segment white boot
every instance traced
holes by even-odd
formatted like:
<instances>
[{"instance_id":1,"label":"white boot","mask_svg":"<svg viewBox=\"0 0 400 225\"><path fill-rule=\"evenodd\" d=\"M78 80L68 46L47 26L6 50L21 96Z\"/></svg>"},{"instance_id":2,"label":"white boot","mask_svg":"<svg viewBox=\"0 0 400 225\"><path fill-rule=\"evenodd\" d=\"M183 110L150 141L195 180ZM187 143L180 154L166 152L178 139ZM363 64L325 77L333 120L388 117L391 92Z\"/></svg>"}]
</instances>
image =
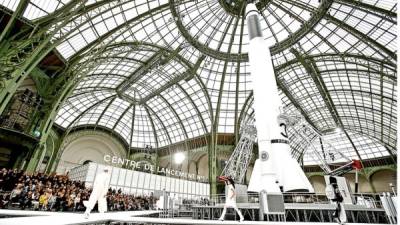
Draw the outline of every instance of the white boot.
<instances>
[{"instance_id":1,"label":"white boot","mask_svg":"<svg viewBox=\"0 0 400 225\"><path fill-rule=\"evenodd\" d=\"M239 222L243 222L244 220L244 218L240 210L236 207L234 208L238 214L240 219Z\"/></svg>"},{"instance_id":2,"label":"white boot","mask_svg":"<svg viewBox=\"0 0 400 225\"><path fill-rule=\"evenodd\" d=\"M89 212L85 212L84 214L84 218L87 219L89 218L90 213Z\"/></svg>"},{"instance_id":3,"label":"white boot","mask_svg":"<svg viewBox=\"0 0 400 225\"><path fill-rule=\"evenodd\" d=\"M225 216L227 208L226 210L226 206L225 206L219 219L217 220L222 221L224 221Z\"/></svg>"}]
</instances>

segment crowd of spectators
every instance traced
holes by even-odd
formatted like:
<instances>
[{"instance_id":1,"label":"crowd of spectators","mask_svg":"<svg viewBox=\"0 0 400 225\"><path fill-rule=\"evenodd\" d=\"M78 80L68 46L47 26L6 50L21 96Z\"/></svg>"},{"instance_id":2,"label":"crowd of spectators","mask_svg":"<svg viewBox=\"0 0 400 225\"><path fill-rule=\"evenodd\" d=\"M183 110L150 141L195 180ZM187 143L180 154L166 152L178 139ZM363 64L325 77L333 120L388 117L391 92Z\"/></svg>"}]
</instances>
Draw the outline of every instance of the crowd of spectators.
<instances>
[{"instance_id":1,"label":"crowd of spectators","mask_svg":"<svg viewBox=\"0 0 400 225\"><path fill-rule=\"evenodd\" d=\"M184 205L206 205L206 206L210 205L210 203L208 199L206 198L202 198L198 199L183 199L182 202Z\"/></svg>"},{"instance_id":2,"label":"crowd of spectators","mask_svg":"<svg viewBox=\"0 0 400 225\"><path fill-rule=\"evenodd\" d=\"M30 174L20 170L14 169L4 169L0 170L0 208L14 208L39 210L54 211L85 211L83 201L88 200L91 192L91 188L85 188L84 182L70 180L67 176L53 174L49 175L37 172ZM156 199L152 196L137 196L124 194L119 190L113 190L110 188L107 195L108 211L143 210L153 209L155 204Z\"/></svg>"}]
</instances>

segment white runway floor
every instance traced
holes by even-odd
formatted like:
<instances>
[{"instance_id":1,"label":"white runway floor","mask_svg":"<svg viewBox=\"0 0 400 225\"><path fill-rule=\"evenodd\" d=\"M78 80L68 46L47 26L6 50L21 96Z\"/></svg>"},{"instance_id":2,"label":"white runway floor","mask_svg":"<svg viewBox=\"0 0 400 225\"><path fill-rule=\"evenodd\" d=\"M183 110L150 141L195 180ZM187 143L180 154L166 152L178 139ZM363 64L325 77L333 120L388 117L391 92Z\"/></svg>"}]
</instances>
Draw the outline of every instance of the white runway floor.
<instances>
[{"instance_id":1,"label":"white runway floor","mask_svg":"<svg viewBox=\"0 0 400 225\"><path fill-rule=\"evenodd\" d=\"M139 217L135 217L135 222L142 223L150 224L152 223L159 224L182 225L284 225L282 224L289 225L337 225L337 223L330 223L300 222L276 222L254 221L246 221L242 222L236 221L229 221L207 220L202 220L182 219L178 218L170 219L161 218ZM377 224L369 224L351 223L347 224L350 225L379 225ZM133 221L132 219L130 220L121 220L121 222L129 222Z\"/></svg>"},{"instance_id":2,"label":"white runway floor","mask_svg":"<svg viewBox=\"0 0 400 225\"><path fill-rule=\"evenodd\" d=\"M117 221L130 223L153 224L151 223L159 224L192 225L236 225L240 224L247 225L272 225L277 224L300 225L306 225L310 224L315 225L333 225L336 223L315 223L275 222L267 222L245 221L241 223L237 221L223 221L223 222L215 220L197 220L178 218L165 218L143 217L142 216L158 213L155 211L141 211L119 212L112 212L103 214L95 213L90 215L89 219L85 219L82 213L43 212L35 211L10 210L0 210L0 215L19 216L19 217L0 219L0 225L59 225L82 224L99 223L109 221ZM362 225L360 224L352 223L348 225ZM372 223L367 225L373 225Z\"/></svg>"},{"instance_id":3,"label":"white runway floor","mask_svg":"<svg viewBox=\"0 0 400 225\"><path fill-rule=\"evenodd\" d=\"M83 212L79 213L73 213L51 212L32 211L12 210L0 210L0 215L8 215L19 216L21 217L8 218L0 219L0 225L59 225L80 224L84 224L90 222L94 222L109 221L111 218L113 221L134 219L131 217L137 217L157 213L157 211L141 211L119 212L114 212L102 214L96 213L92 213L88 219L84 219Z\"/></svg>"}]
</instances>

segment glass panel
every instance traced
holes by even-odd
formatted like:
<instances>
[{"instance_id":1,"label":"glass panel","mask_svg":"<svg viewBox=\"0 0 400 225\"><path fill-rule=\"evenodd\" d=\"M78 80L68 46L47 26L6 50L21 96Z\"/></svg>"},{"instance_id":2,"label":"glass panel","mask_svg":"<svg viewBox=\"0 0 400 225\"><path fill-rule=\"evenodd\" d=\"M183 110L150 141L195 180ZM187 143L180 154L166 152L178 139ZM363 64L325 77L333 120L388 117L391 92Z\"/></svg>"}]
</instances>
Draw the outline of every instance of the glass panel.
<instances>
[{"instance_id":1,"label":"glass panel","mask_svg":"<svg viewBox=\"0 0 400 225\"><path fill-rule=\"evenodd\" d=\"M139 176L140 176L139 172L135 171L133 171L133 175L132 182L131 186L134 187L139 187L138 184L139 186L139 182L138 179L139 181Z\"/></svg>"}]
</instances>

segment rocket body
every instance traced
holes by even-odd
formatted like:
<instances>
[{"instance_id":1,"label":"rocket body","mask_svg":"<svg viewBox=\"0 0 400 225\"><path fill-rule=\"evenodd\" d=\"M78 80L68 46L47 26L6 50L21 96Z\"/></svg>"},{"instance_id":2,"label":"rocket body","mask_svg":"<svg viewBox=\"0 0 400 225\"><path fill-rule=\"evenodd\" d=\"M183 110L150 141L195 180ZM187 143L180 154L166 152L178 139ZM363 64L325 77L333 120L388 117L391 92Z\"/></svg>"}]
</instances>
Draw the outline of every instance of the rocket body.
<instances>
[{"instance_id":1,"label":"rocket body","mask_svg":"<svg viewBox=\"0 0 400 225\"><path fill-rule=\"evenodd\" d=\"M251 3L246 6L246 17L250 40L249 49L249 59L250 69L253 85L254 104L259 152L259 157L256 161L250 181L248 191L260 192L262 190L269 192L280 192L279 186L282 186L284 191L313 191L313 188L296 160L292 158L286 130L286 121L278 118L281 113L281 100L278 93L278 89L268 43L264 40L259 22L259 14L255 5Z\"/></svg>"}]
</instances>

